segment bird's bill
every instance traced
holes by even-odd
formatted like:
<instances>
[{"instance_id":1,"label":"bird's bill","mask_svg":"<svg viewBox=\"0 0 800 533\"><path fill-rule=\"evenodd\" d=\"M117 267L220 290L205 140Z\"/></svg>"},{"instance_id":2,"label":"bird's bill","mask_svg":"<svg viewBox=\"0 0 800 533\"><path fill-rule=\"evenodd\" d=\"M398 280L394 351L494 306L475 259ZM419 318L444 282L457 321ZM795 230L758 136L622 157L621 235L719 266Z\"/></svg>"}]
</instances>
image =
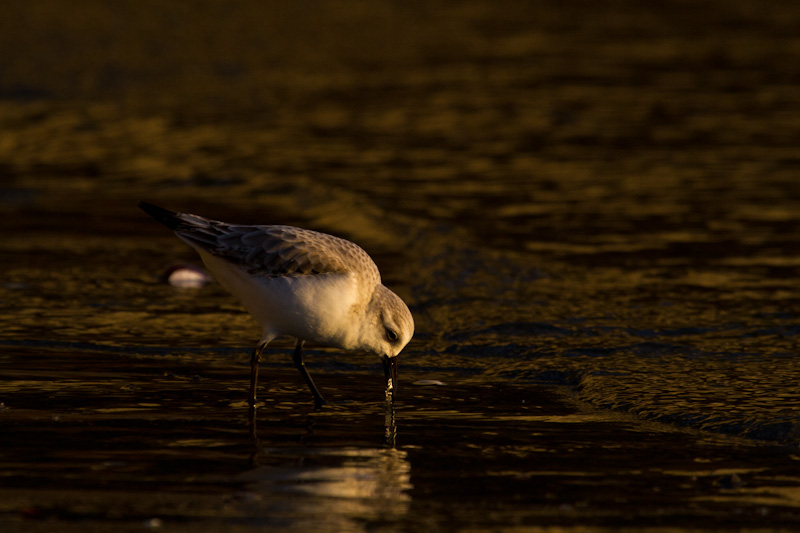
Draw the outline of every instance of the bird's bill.
<instances>
[{"instance_id":1,"label":"bird's bill","mask_svg":"<svg viewBox=\"0 0 800 533\"><path fill-rule=\"evenodd\" d=\"M382 358L386 387L387 391L391 391L396 396L397 382L397 364L396 357L391 357L385 356Z\"/></svg>"}]
</instances>

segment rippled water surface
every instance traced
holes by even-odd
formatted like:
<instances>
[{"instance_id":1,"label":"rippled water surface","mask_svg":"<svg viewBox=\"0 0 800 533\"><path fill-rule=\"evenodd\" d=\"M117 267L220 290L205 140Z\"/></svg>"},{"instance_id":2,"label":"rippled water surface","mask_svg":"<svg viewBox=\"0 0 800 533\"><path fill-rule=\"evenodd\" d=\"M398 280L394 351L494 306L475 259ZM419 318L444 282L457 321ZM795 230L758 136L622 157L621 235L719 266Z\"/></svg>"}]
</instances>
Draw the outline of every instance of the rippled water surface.
<instances>
[{"instance_id":1,"label":"rippled water surface","mask_svg":"<svg viewBox=\"0 0 800 533\"><path fill-rule=\"evenodd\" d=\"M65 18L59 6L10 2L0 24L0 530L6 531L393 531L717 529L797 529L800 525L799 409L800 245L800 9L793 3L720 2L684 3L489 2L268 4L99 2L79 2ZM331 405L317 412L290 359L291 340L279 341L263 360L260 409L251 414L245 404L250 355L259 329L220 285L181 290L160 281L169 265L199 262L189 248L135 207L138 199L231 222L299 225L354 239L374 257L387 284L409 303L418 331L401 356L398 397L393 409L384 402L378 359L311 345L306 363Z\"/></svg>"}]
</instances>

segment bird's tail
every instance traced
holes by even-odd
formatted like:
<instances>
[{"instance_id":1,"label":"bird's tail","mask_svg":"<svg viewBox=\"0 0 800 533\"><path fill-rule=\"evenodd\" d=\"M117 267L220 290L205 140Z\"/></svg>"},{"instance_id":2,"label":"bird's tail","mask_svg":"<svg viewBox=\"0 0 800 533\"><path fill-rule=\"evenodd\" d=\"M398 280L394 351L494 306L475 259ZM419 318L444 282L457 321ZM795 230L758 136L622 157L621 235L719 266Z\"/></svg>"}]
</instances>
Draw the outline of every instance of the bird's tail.
<instances>
[{"instance_id":1,"label":"bird's tail","mask_svg":"<svg viewBox=\"0 0 800 533\"><path fill-rule=\"evenodd\" d=\"M173 212L155 205L142 201L137 204L141 209L158 221L174 231L179 229L184 223L179 213Z\"/></svg>"},{"instance_id":2,"label":"bird's tail","mask_svg":"<svg viewBox=\"0 0 800 533\"><path fill-rule=\"evenodd\" d=\"M215 249L219 247L218 239L228 225L222 222L209 219L187 213L177 213L140 200L138 205L144 211L150 215L156 220L175 232L177 236L195 248L207 250Z\"/></svg>"}]
</instances>

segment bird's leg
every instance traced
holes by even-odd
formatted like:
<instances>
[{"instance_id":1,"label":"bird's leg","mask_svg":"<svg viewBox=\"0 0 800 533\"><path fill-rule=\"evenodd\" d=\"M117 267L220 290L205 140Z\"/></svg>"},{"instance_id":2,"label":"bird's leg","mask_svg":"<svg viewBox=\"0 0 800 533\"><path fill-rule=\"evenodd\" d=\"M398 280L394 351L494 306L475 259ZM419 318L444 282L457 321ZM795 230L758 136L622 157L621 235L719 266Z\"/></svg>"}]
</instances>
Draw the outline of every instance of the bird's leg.
<instances>
[{"instance_id":1,"label":"bird's leg","mask_svg":"<svg viewBox=\"0 0 800 533\"><path fill-rule=\"evenodd\" d=\"M324 399L314 383L305 366L303 356L302 348L304 344L303 340L299 339L292 357L296 367L303 377L314 397L315 407L319 408L327 404L326 400Z\"/></svg>"},{"instance_id":2,"label":"bird's leg","mask_svg":"<svg viewBox=\"0 0 800 533\"><path fill-rule=\"evenodd\" d=\"M265 349L269 341L264 341L257 346L252 353L251 358L251 371L250 394L249 403L251 407L254 407L256 403L256 394L258 374L258 367L262 351Z\"/></svg>"}]
</instances>

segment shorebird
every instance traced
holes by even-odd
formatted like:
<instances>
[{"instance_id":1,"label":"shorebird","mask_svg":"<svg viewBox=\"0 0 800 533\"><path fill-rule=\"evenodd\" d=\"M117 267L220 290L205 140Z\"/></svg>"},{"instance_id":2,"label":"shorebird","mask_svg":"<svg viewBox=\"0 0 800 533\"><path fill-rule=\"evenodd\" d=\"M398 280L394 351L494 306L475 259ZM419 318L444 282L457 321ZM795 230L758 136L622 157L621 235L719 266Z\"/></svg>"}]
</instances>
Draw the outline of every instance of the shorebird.
<instances>
[{"instance_id":1,"label":"shorebird","mask_svg":"<svg viewBox=\"0 0 800 533\"><path fill-rule=\"evenodd\" d=\"M207 268L224 287L240 300L245 308L262 327L261 339L251 354L250 405L255 407L259 360L263 351L274 338L284 334L298 339L292 358L314 397L315 406L320 407L326 403L306 369L303 356L303 345L307 341L351 351L364 351L378 355L383 363L387 394L394 398L397 386L397 356L415 333L413 317L403 300L382 284L378 268L367 252L351 241L319 232L284 225L243 225L226 223L187 213L178 213L141 201L139 207L167 227L198 252Z\"/></svg>"}]
</instances>

